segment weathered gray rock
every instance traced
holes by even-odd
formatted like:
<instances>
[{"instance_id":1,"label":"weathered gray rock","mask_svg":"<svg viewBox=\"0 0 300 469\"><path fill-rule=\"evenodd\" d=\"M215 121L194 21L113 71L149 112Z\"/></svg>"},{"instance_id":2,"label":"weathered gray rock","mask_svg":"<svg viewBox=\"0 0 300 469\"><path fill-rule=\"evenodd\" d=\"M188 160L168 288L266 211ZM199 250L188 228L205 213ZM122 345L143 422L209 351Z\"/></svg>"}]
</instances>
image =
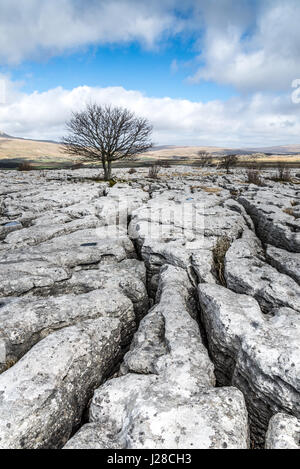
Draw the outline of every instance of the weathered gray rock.
<instances>
[{"instance_id":1,"label":"weathered gray rock","mask_svg":"<svg viewBox=\"0 0 300 469\"><path fill-rule=\"evenodd\" d=\"M242 204L254 222L259 238L265 243L294 252L300 252L300 218L296 218L285 212L288 209L292 210L292 203L299 199L299 195L296 195L296 191L292 191L284 188L280 188L280 184L271 189L265 188L256 189L238 198L238 202Z\"/></svg>"},{"instance_id":2,"label":"weathered gray rock","mask_svg":"<svg viewBox=\"0 0 300 469\"><path fill-rule=\"evenodd\" d=\"M91 396L93 391L113 369L120 355L121 333L120 323L117 319L109 318L100 319L84 322L78 325L63 329L50 335L36 345L15 365L0 376L0 449L15 449L26 448L30 449L59 448L66 442L75 426L79 424L82 413Z\"/></svg>"},{"instance_id":3,"label":"weathered gray rock","mask_svg":"<svg viewBox=\"0 0 300 469\"><path fill-rule=\"evenodd\" d=\"M246 448L248 444L247 414L242 394L237 389L229 388L217 389L213 388L215 382L212 363L202 342L198 325L191 315L193 307L190 303L190 286L186 271L169 265L162 270L157 297L157 304L142 321L129 351L126 355L120 371L121 376L106 383L95 392L90 409L90 424L82 428L67 444L66 448L182 448Z\"/></svg>"},{"instance_id":4,"label":"weathered gray rock","mask_svg":"<svg viewBox=\"0 0 300 469\"><path fill-rule=\"evenodd\" d=\"M278 413L271 418L266 436L266 440L265 449L300 449L300 420L293 416L281 413Z\"/></svg>"},{"instance_id":5,"label":"weathered gray rock","mask_svg":"<svg viewBox=\"0 0 300 469\"><path fill-rule=\"evenodd\" d=\"M157 296L157 304L142 321L133 341L131 349L124 358L123 370L142 373L144 361L146 373L149 373L149 360L152 360L151 373L169 375L168 379L171 384L174 380L174 388L179 387L188 389L191 385L196 392L202 386L214 386L213 366L208 357L207 351L203 344L197 323L195 319L195 306L192 295L191 286L186 272L182 269L171 266L162 268ZM156 362L158 346L164 350L163 356ZM180 383L176 384L179 379Z\"/></svg>"},{"instance_id":6,"label":"weathered gray rock","mask_svg":"<svg viewBox=\"0 0 300 469\"><path fill-rule=\"evenodd\" d=\"M247 225L250 230L254 231L254 224L251 218L247 213L244 207L234 199L227 199L224 203L224 207L225 207L242 215Z\"/></svg>"},{"instance_id":7,"label":"weathered gray rock","mask_svg":"<svg viewBox=\"0 0 300 469\"><path fill-rule=\"evenodd\" d=\"M63 209L64 212L73 217L83 217L87 218L92 216L97 217L98 222L98 226L117 225L127 229L128 219L131 215L132 211L136 209L149 200L149 194L139 188L133 188L125 184L118 184L111 188L106 188L102 197L91 201L87 201L72 205Z\"/></svg>"},{"instance_id":8,"label":"weathered gray rock","mask_svg":"<svg viewBox=\"0 0 300 469\"><path fill-rule=\"evenodd\" d=\"M286 251L267 244L266 251L266 258L269 263L280 272L290 276L292 278L300 285L300 253L295 253Z\"/></svg>"},{"instance_id":9,"label":"weathered gray rock","mask_svg":"<svg viewBox=\"0 0 300 469\"><path fill-rule=\"evenodd\" d=\"M59 282L72 276L68 269L59 266L48 262L38 257L36 259L32 258L26 254L20 253L19 257L7 255L1 258L0 265L0 296L19 295L23 294L35 288L40 288L52 286L55 282Z\"/></svg>"},{"instance_id":10,"label":"weathered gray rock","mask_svg":"<svg viewBox=\"0 0 300 469\"><path fill-rule=\"evenodd\" d=\"M8 248L7 244L11 245L14 248L16 248L28 245L29 246L35 245L63 235L75 232L81 229L85 229L96 228L100 221L95 217L90 216L85 218L67 222L68 223L55 223L46 225L44 224L36 224L28 228L25 228L9 234L5 239L4 249Z\"/></svg>"},{"instance_id":11,"label":"weathered gray rock","mask_svg":"<svg viewBox=\"0 0 300 469\"><path fill-rule=\"evenodd\" d=\"M40 292L43 296L64 294L71 293L79 294L88 292L97 289L101 289L120 290L132 301L137 318L140 319L146 314L148 307L148 297L145 285L146 281L146 271L143 263L134 259L126 259L118 263L99 264L98 268L76 271L72 273L72 277L64 281L59 282L48 288L43 288Z\"/></svg>"},{"instance_id":12,"label":"weathered gray rock","mask_svg":"<svg viewBox=\"0 0 300 469\"><path fill-rule=\"evenodd\" d=\"M209 349L216 368L216 374L219 384L237 386L243 393L247 403L253 436L258 444L263 445L265 435L270 417L275 413L284 411L300 416L300 384L299 380L300 360L299 342L300 338L300 322L299 313L287 308L283 308L276 311L273 316L267 316L262 313L256 300L250 296L237 294L219 285L203 284L199 286L199 297L203 320L209 344Z\"/></svg>"},{"instance_id":13,"label":"weathered gray rock","mask_svg":"<svg viewBox=\"0 0 300 469\"><path fill-rule=\"evenodd\" d=\"M190 260L192 266L188 266L188 271L195 274L196 278L196 283L216 283L217 275L215 266L214 262L213 251L208 249L201 249L192 253Z\"/></svg>"},{"instance_id":14,"label":"weathered gray rock","mask_svg":"<svg viewBox=\"0 0 300 469\"><path fill-rule=\"evenodd\" d=\"M145 377L142 383L139 375L129 374L118 379L118 392L117 385L108 390L104 384L103 389L103 394L98 393L93 400L99 406L98 421L84 427L66 444L65 449L119 448L134 449L182 449L186 448L195 449L246 449L248 445L247 422L247 415L242 394L236 388L208 389L202 391L198 397L194 396L188 400L180 400L172 401L173 397L162 393L156 388L153 376ZM107 424L107 419L110 415L108 404L114 411L114 419Z\"/></svg>"},{"instance_id":15,"label":"weathered gray rock","mask_svg":"<svg viewBox=\"0 0 300 469\"><path fill-rule=\"evenodd\" d=\"M247 226L241 213L217 205L213 194L214 203L211 205L209 194L192 194L166 192L166 194L160 194L150 200L148 204L133 212L132 218L129 228L129 234L131 239L135 240L147 268L149 292L153 298L157 289L160 267L166 264L177 266L189 271L193 270L199 281L215 282L215 273L212 250L220 237L225 236L232 240L238 238Z\"/></svg>"},{"instance_id":16,"label":"weathered gray rock","mask_svg":"<svg viewBox=\"0 0 300 469\"><path fill-rule=\"evenodd\" d=\"M97 423L90 423L82 426L80 430L76 433L74 437L69 440L63 449L70 450L74 449L79 450L85 450L89 449L94 450L101 449L119 449L120 444L108 435L106 437L103 433L101 426Z\"/></svg>"},{"instance_id":17,"label":"weathered gray rock","mask_svg":"<svg viewBox=\"0 0 300 469\"><path fill-rule=\"evenodd\" d=\"M266 263L261 245L259 241L250 230L244 232L242 238L234 241L226 254L225 261L225 276L228 288L238 293L244 293L254 297L259 303L264 312L271 312L275 309L282 307L288 307L300 312L300 287L292 278L285 274L280 273L273 267Z\"/></svg>"},{"instance_id":18,"label":"weathered gray rock","mask_svg":"<svg viewBox=\"0 0 300 469\"><path fill-rule=\"evenodd\" d=\"M134 247L132 243L124 232L113 227L103 227L93 230L80 230L74 233L61 236L55 239L30 248L13 250L6 252L2 251L0 258L0 294L4 296L23 294L32 290L47 287L52 287L56 282L60 282L71 277L71 269L78 266L94 265L105 262L109 259L118 262L135 255Z\"/></svg>"},{"instance_id":19,"label":"weathered gray rock","mask_svg":"<svg viewBox=\"0 0 300 469\"><path fill-rule=\"evenodd\" d=\"M137 208L146 203L149 199L149 194L140 188L134 188L127 185L129 184L124 184L118 183L111 188L107 189L106 193L108 198L118 201L121 205L125 199L127 204L129 213L131 214L133 210L137 209Z\"/></svg>"},{"instance_id":20,"label":"weathered gray rock","mask_svg":"<svg viewBox=\"0 0 300 469\"><path fill-rule=\"evenodd\" d=\"M122 182L111 187L102 181L99 169L24 172L8 171L0 182L0 361L10 368L0 376L0 405L4 419L0 429L9 447L61 447L77 425L93 392L97 387L90 409L90 421L66 445L71 448L147 448L224 447L243 448L248 446L247 414L241 390L247 400L253 439L262 448L269 419L280 411L299 417L299 273L300 193L297 184L279 184L266 178L273 172L264 170L265 188L249 184L244 170L236 169L228 176L217 170L178 166L162 169L158 179L149 179L147 167L130 174L127 169L115 169L116 178ZM109 327L119 320L117 345L100 349L100 321L106 317ZM224 236L231 244L225 259L225 273L216 257L215 246ZM195 291L198 283L203 284L201 335L198 326L199 306ZM140 320L140 326L120 367L115 367ZM10 384L3 386L10 390L1 395L1 381L8 376ZM147 314L148 298L146 287L155 306ZM229 289L223 289L216 284L223 281L223 272ZM214 364L218 382L223 388L215 388ZM11 434L7 437L6 423L12 426ZM209 344L210 358L202 341ZM86 325L91 324L83 334L78 332ZM115 378L101 385L108 375ZM290 432L283 430L287 439L291 439Z\"/></svg>"},{"instance_id":21,"label":"weathered gray rock","mask_svg":"<svg viewBox=\"0 0 300 469\"><path fill-rule=\"evenodd\" d=\"M6 215L12 217L22 217L24 212L31 212L34 214L33 219L43 217L47 212L56 211L78 203L91 203L101 195L101 187L98 185L93 186L90 184L69 184L64 180L62 172L58 182L51 181L50 183L45 180L45 178L41 178L35 174L31 179L27 186L17 186L14 191L13 185L11 191L7 190L5 199Z\"/></svg>"},{"instance_id":22,"label":"weathered gray rock","mask_svg":"<svg viewBox=\"0 0 300 469\"><path fill-rule=\"evenodd\" d=\"M5 362L1 363L0 356L0 372L4 371L10 364L16 362L38 342L56 330L90 319L96 319L102 317L120 318L122 326L122 341L125 346L131 339L136 327L135 316L131 301L117 289L106 289L104 290L97 290L81 295L66 295L55 298L21 298L0 308L0 344L6 350Z\"/></svg>"},{"instance_id":23,"label":"weathered gray rock","mask_svg":"<svg viewBox=\"0 0 300 469\"><path fill-rule=\"evenodd\" d=\"M18 221L11 221L8 219L5 221L1 221L0 228L0 240L2 240L10 233L14 232L23 228L22 223ZM0 218L1 216L1 209L0 211Z\"/></svg>"}]
</instances>

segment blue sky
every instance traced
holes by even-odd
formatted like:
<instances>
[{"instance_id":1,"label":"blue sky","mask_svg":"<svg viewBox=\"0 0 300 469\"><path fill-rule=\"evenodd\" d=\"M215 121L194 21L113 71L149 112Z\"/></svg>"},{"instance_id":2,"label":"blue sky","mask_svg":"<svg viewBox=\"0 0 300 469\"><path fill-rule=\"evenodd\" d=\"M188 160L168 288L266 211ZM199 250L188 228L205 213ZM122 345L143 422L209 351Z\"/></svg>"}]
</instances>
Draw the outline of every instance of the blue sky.
<instances>
[{"instance_id":1,"label":"blue sky","mask_svg":"<svg viewBox=\"0 0 300 469\"><path fill-rule=\"evenodd\" d=\"M23 81L23 92L30 93L35 91L44 92L59 85L67 89L72 89L78 86L102 87L115 86L121 86L127 89L138 89L149 96L179 98L206 102L216 99L225 100L237 94L233 87L217 84L210 80L195 84L189 82L188 77L196 72L200 62L195 57L195 38L188 39L175 38L153 50L145 49L137 42L123 45L104 45L100 47L92 46L88 47L83 51L63 55L39 61L29 61L13 66L4 66L0 69L2 73L9 73L13 81Z\"/></svg>"},{"instance_id":2,"label":"blue sky","mask_svg":"<svg viewBox=\"0 0 300 469\"><path fill-rule=\"evenodd\" d=\"M64 123L72 111L79 109L88 101L126 106L151 120L154 126L155 142L162 144L239 146L260 146L300 142L300 105L292 97L292 83L300 77L300 2L296 0L181 0L138 0L52 0L48 2L33 0L27 2L0 0L0 130L23 137L59 139L64 133Z\"/></svg>"}]
</instances>

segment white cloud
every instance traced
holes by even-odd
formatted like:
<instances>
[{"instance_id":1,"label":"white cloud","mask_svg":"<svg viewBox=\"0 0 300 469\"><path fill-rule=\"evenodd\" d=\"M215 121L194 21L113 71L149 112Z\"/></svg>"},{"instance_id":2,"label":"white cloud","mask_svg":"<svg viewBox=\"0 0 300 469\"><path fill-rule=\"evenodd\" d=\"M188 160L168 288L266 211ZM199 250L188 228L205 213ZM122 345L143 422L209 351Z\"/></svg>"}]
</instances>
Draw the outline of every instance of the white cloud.
<instances>
[{"instance_id":1,"label":"white cloud","mask_svg":"<svg viewBox=\"0 0 300 469\"><path fill-rule=\"evenodd\" d=\"M176 0L153 0L149 2L137 0L56 0L47 1L35 0L26 0L26 2L17 0L0 1L0 63L16 63L33 58L39 59L76 48L93 44L139 41L148 47L152 47L165 34L175 34L183 28L183 22L173 13L172 8L176 4Z\"/></svg>"},{"instance_id":2,"label":"white cloud","mask_svg":"<svg viewBox=\"0 0 300 469\"><path fill-rule=\"evenodd\" d=\"M300 0L262 0L256 3L243 0L237 5L237 1L229 0L223 0L221 4L217 4L216 0L211 0L203 9L206 27L204 41L198 44L202 51L200 57L204 64L191 78L192 82L197 83L203 80L210 80L221 84L232 85L237 89L248 92L263 91L287 90L292 80L300 77L300 30L299 26L300 10Z\"/></svg>"},{"instance_id":3,"label":"white cloud","mask_svg":"<svg viewBox=\"0 0 300 469\"><path fill-rule=\"evenodd\" d=\"M0 0L0 64L12 64L21 62L27 59L42 59L87 46L138 41L146 47L154 47L160 44L165 38L172 37L179 33L183 35L192 33L201 52L201 66L191 79L195 84L205 79L221 84L231 85L244 92L287 90L292 80L300 78L300 30L299 26L300 10L300 0L209 0L150 0L53 0L49 1L37 0L22 1L16 0ZM176 70L175 60L171 69Z\"/></svg>"},{"instance_id":4,"label":"white cloud","mask_svg":"<svg viewBox=\"0 0 300 469\"><path fill-rule=\"evenodd\" d=\"M81 110L85 103L92 101L102 104L109 103L120 106L126 106L138 114L147 117L154 125L154 139L157 144L183 144L233 146L268 146L274 144L299 143L300 135L300 105L292 103L291 94L278 97L266 96L260 93L247 98L233 98L225 102L219 101L212 101L207 103L178 99L148 97L138 91L132 91L119 87L95 88L85 86L67 90L60 87L41 93L35 92L31 94L23 93L7 79L8 96L5 104L0 105L0 130L13 135L30 138L51 139L59 139L65 132L64 125L72 110Z\"/></svg>"}]
</instances>

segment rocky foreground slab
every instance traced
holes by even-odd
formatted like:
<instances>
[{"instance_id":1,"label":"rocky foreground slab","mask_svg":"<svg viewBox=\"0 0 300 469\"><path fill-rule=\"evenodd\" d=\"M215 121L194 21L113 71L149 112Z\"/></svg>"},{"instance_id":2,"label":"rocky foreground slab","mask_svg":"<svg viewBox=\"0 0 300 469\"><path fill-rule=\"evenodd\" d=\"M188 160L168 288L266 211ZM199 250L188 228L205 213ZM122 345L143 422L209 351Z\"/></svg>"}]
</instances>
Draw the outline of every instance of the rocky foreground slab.
<instances>
[{"instance_id":1,"label":"rocky foreground slab","mask_svg":"<svg viewBox=\"0 0 300 469\"><path fill-rule=\"evenodd\" d=\"M12 171L1 172L0 197L0 448L132 449L197 448L299 448L300 434L300 181L293 177L289 183L274 182L271 171L264 172L263 187L249 184L244 170L235 170L230 176L215 170L207 171L185 167L162 168L157 179L150 179L146 169L116 171L117 184L101 182L98 170L87 169L20 173Z\"/></svg>"}]
</instances>

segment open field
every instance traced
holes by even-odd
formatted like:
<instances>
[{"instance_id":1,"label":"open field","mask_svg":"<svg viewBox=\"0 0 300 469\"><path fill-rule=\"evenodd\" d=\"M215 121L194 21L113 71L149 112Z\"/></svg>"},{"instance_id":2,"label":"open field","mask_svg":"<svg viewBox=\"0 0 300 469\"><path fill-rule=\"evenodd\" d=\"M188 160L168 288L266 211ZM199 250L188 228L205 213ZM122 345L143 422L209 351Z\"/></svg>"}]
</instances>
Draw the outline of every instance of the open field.
<instances>
[{"instance_id":1,"label":"open field","mask_svg":"<svg viewBox=\"0 0 300 469\"><path fill-rule=\"evenodd\" d=\"M238 166L247 166L255 161L256 163L265 167L274 166L279 163L287 164L296 167L300 167L300 145L289 145L289 146L258 149L257 153L250 149L247 154L247 150L235 149L228 149L221 147L213 147L209 146L195 147L196 146L181 147L169 146L171 147L150 151L141 155L140 160L143 160L143 162L152 163L156 161L161 162L165 161L171 164L182 164L194 166L201 164L201 158L198 154L199 151L205 151L213 156L212 162L217 163L220 156L225 153L233 153L240 154L239 162ZM274 153L270 154L269 151L272 149Z\"/></svg>"},{"instance_id":2,"label":"open field","mask_svg":"<svg viewBox=\"0 0 300 469\"><path fill-rule=\"evenodd\" d=\"M25 162L31 164L38 169L54 169L72 166L75 162L73 156L69 156L63 153L59 143L52 142L21 139L6 136L0 138L0 168L7 169L17 168L20 164ZM132 161L120 162L115 163L115 167L139 167L148 166L158 162L174 165L183 164L191 166L197 166L201 165L201 158L198 154L199 151L205 151L209 153L214 157L212 162L217 163L218 157L225 153L235 153L240 154L239 166L246 166L253 164L253 160L254 149L227 149L222 147L210 146L161 146L142 154L136 159ZM288 146L263 148L258 150L264 152L259 154L255 159L256 163L264 167L270 167L275 166L279 163L283 163L293 167L300 167L300 145L286 145Z\"/></svg>"},{"instance_id":3,"label":"open field","mask_svg":"<svg viewBox=\"0 0 300 469\"><path fill-rule=\"evenodd\" d=\"M61 152L61 147L59 144L55 143L39 141L8 138L0 138L0 161L1 165L10 163L16 167L22 162L26 162L35 164L48 166L64 164L73 162L73 158L67 156Z\"/></svg>"}]
</instances>

